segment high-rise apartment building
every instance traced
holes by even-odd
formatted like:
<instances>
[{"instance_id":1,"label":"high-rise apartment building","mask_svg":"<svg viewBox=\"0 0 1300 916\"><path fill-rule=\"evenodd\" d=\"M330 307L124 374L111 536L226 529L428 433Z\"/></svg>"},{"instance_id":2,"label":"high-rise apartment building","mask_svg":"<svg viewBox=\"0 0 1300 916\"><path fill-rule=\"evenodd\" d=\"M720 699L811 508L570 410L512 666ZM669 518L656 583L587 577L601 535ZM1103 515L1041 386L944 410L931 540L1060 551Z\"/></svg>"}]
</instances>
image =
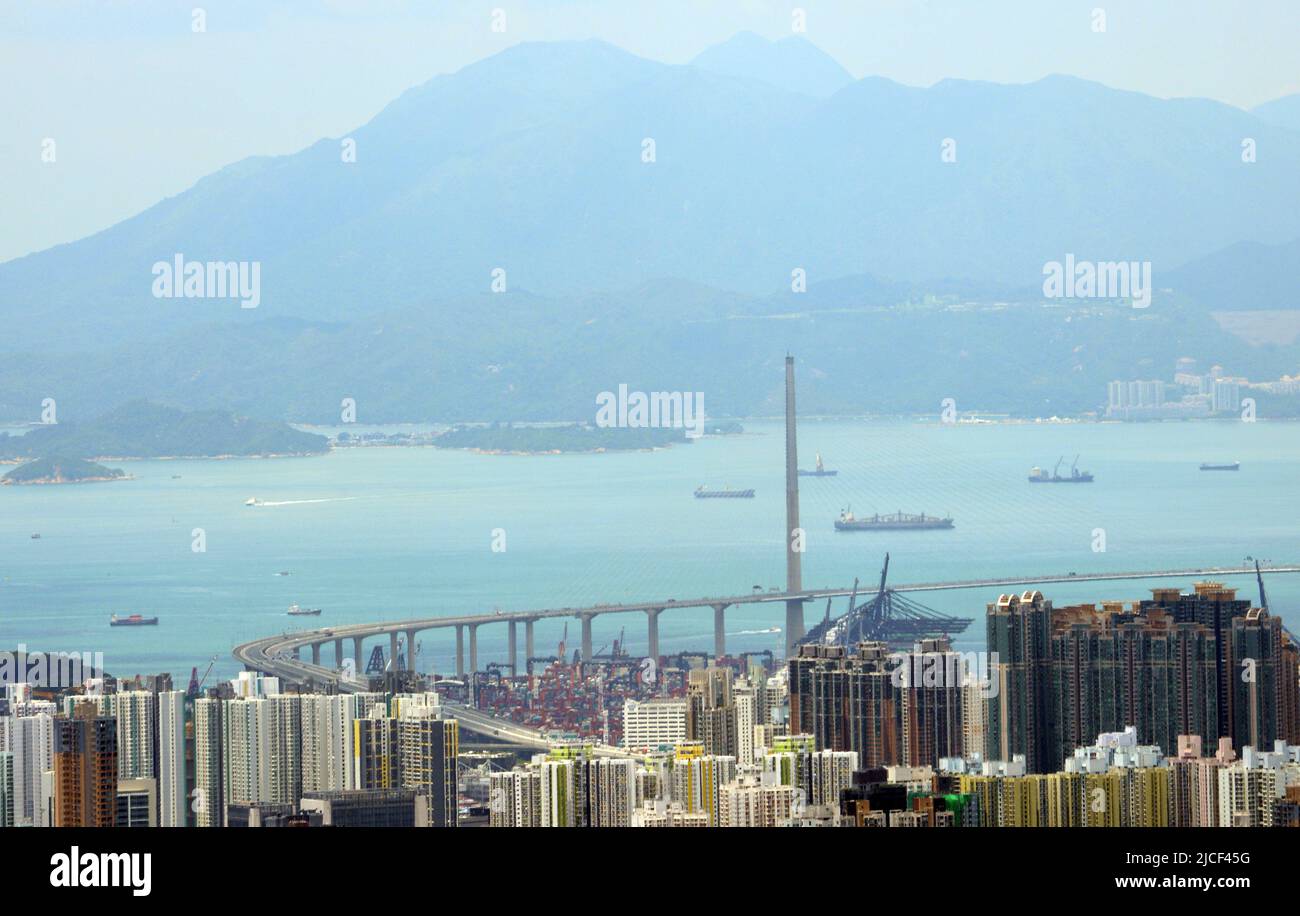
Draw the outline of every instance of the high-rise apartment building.
<instances>
[{"instance_id":1,"label":"high-rise apartment building","mask_svg":"<svg viewBox=\"0 0 1300 916\"><path fill-rule=\"evenodd\" d=\"M325 792L355 788L355 775L352 764L353 722L356 717L356 697L349 694L305 695L301 698L302 754L302 772L303 792Z\"/></svg>"},{"instance_id":2,"label":"high-rise apartment building","mask_svg":"<svg viewBox=\"0 0 1300 916\"><path fill-rule=\"evenodd\" d=\"M194 786L190 793L189 804L194 816L194 824L199 827L221 827L225 825L226 809L226 767L224 716L225 701L216 697L202 697L194 699Z\"/></svg>"},{"instance_id":3,"label":"high-rise apartment building","mask_svg":"<svg viewBox=\"0 0 1300 916\"><path fill-rule=\"evenodd\" d=\"M274 694L262 700L269 708L269 758L267 762L269 768L270 796L265 800L272 804L297 806L302 796L302 730L300 697L295 694Z\"/></svg>"},{"instance_id":4,"label":"high-rise apartment building","mask_svg":"<svg viewBox=\"0 0 1300 916\"><path fill-rule=\"evenodd\" d=\"M116 741L116 722L111 716L101 716L92 704L77 706L72 718L61 717L54 720L54 771L53 827L113 827L116 820L118 768Z\"/></svg>"},{"instance_id":5,"label":"high-rise apartment building","mask_svg":"<svg viewBox=\"0 0 1300 916\"><path fill-rule=\"evenodd\" d=\"M0 828L16 827L15 812L14 755L10 750L0 750Z\"/></svg>"},{"instance_id":6,"label":"high-rise apartment building","mask_svg":"<svg viewBox=\"0 0 1300 916\"><path fill-rule=\"evenodd\" d=\"M539 770L534 768L517 768L510 771L489 773L489 826L494 827L542 827L541 775Z\"/></svg>"},{"instance_id":7,"label":"high-rise apartment building","mask_svg":"<svg viewBox=\"0 0 1300 916\"><path fill-rule=\"evenodd\" d=\"M42 701L23 704L21 713L15 712L18 708L11 704L11 711L16 713L9 718L9 749L13 755L14 805L14 819L17 826L38 826L42 776L53 769L54 739L54 704Z\"/></svg>"},{"instance_id":8,"label":"high-rise apartment building","mask_svg":"<svg viewBox=\"0 0 1300 916\"><path fill-rule=\"evenodd\" d=\"M1229 735L1235 749L1269 747L1277 740L1293 740L1300 729L1300 687L1295 676L1300 653L1288 640L1278 619L1235 598L1235 590L1204 581L1189 595L1170 588L1153 590L1153 598L1127 606L1119 602L1056 608L1038 592L1004 596L989 606L986 623L990 653L996 653L994 695L988 700L985 757L1005 760L1023 753L1030 772L1053 772L1071 751L1098 734L1134 726L1140 741L1173 750L1180 735L1199 735L1207 743Z\"/></svg>"},{"instance_id":9,"label":"high-rise apartment building","mask_svg":"<svg viewBox=\"0 0 1300 916\"><path fill-rule=\"evenodd\" d=\"M900 762L898 692L891 681L890 651L884 643L861 643L850 650L837 646L803 645L788 664L790 716L789 734L812 734L817 748L856 752L864 768Z\"/></svg>"},{"instance_id":10,"label":"high-rise apartment building","mask_svg":"<svg viewBox=\"0 0 1300 916\"><path fill-rule=\"evenodd\" d=\"M944 637L917 641L912 651L895 656L894 682L897 687L901 762L910 766L934 766L940 758L963 754L963 684L967 677L962 653L952 651L950 641Z\"/></svg>"},{"instance_id":11,"label":"high-rise apartment building","mask_svg":"<svg viewBox=\"0 0 1300 916\"><path fill-rule=\"evenodd\" d=\"M1020 595L1001 595L996 603L988 605L986 621L987 651L998 660L989 664L994 698L989 702L984 757L991 760L1010 760L1016 754L1023 754L1030 772L1052 772L1061 765L1049 724L1050 632L1051 603L1039 591L1028 591Z\"/></svg>"},{"instance_id":12,"label":"high-rise apartment building","mask_svg":"<svg viewBox=\"0 0 1300 916\"><path fill-rule=\"evenodd\" d=\"M158 756L157 760L158 824L163 827L182 827L186 825L186 814L189 804L189 788L186 773L186 697L183 691L168 690L157 693Z\"/></svg>"},{"instance_id":13,"label":"high-rise apartment building","mask_svg":"<svg viewBox=\"0 0 1300 916\"><path fill-rule=\"evenodd\" d=\"M735 780L737 775L737 763L735 757L726 755L711 755L706 753L701 742L689 742L679 745L673 762L672 777L672 800L680 804L687 813L704 812L709 816L710 826L718 826L720 815L720 791L723 786Z\"/></svg>"},{"instance_id":14,"label":"high-rise apartment building","mask_svg":"<svg viewBox=\"0 0 1300 916\"><path fill-rule=\"evenodd\" d=\"M720 791L718 827L769 827L788 826L800 808L799 790L795 786L760 781L751 778L732 782L722 786Z\"/></svg>"},{"instance_id":15,"label":"high-rise apartment building","mask_svg":"<svg viewBox=\"0 0 1300 916\"><path fill-rule=\"evenodd\" d=\"M459 723L453 718L443 718L437 706L409 704L396 721L399 762L400 784L403 788L418 789L428 809L424 819L431 827L456 827L458 822L458 789L457 772L459 737Z\"/></svg>"},{"instance_id":16,"label":"high-rise apartment building","mask_svg":"<svg viewBox=\"0 0 1300 916\"><path fill-rule=\"evenodd\" d=\"M686 698L686 740L702 743L706 754L732 756L737 755L737 716L732 690L734 678L730 669L710 667L705 669L692 670L689 674Z\"/></svg>"},{"instance_id":17,"label":"high-rise apartment building","mask_svg":"<svg viewBox=\"0 0 1300 916\"><path fill-rule=\"evenodd\" d=\"M223 776L225 801L226 805L249 805L273 802L272 757L273 723L271 706L263 697L252 696L245 698L239 697L223 702Z\"/></svg>"},{"instance_id":18,"label":"high-rise apartment building","mask_svg":"<svg viewBox=\"0 0 1300 916\"><path fill-rule=\"evenodd\" d=\"M367 715L353 720L353 750L354 784L357 789L388 789L401 787L400 758L396 720L390 718L383 706L373 706Z\"/></svg>"}]
</instances>

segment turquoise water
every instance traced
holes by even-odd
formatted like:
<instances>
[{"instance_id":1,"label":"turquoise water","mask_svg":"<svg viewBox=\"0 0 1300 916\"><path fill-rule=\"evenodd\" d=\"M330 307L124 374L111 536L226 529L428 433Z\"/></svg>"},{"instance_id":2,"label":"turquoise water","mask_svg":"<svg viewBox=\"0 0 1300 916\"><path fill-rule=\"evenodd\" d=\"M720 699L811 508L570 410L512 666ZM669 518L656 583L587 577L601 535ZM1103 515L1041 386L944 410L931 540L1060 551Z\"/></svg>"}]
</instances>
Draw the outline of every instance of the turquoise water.
<instances>
[{"instance_id":1,"label":"turquoise water","mask_svg":"<svg viewBox=\"0 0 1300 916\"><path fill-rule=\"evenodd\" d=\"M558 456L499 456L416 448L351 449L300 459L119 462L134 480L77 486L0 488L0 646L104 653L106 668L117 676L168 670L181 680L216 656L219 675L238 670L229 650L235 643L300 625L283 613L292 602L325 610L307 626L426 616L735 593L783 584L783 444L780 423L750 421L743 436L707 439L662 451ZM801 478L805 586L874 582L887 549L894 582L1239 564L1247 554L1280 563L1300 560L1300 423L1056 424L943 426L915 421L805 421L800 424L801 465L811 467L817 450L838 478ZM898 511L953 515L954 531L836 533L831 522L847 504L858 514ZM729 651L777 649L781 636L754 632L783 623L781 607L728 610ZM662 651L712 648L712 615L707 609L666 611L660 621ZM1043 589L1057 603L1144 597L1152 582L1054 584ZM1029 486L1027 470L1078 454L1098 482L1079 486ZM937 609L979 618L997 590L912 595ZM594 621L597 650L626 628L630 651L646 646L644 616L610 614ZM1300 574L1269 579L1270 602L1293 630L1300 627ZM447 671L454 657L454 635L443 630L422 635L419 668ZM504 656L506 627L486 626L479 632L480 664ZM754 500L695 500L697 485L755 487ZM158 628L109 629L110 613L159 615ZM554 652L563 624L543 621L537 628L538 652ZM1242 461L1239 473L1200 473L1200 461ZM976 623L960 646L982 648L983 625ZM492 552L493 529L505 529L506 552ZM194 528L205 529L206 552L191 550ZM1092 551L1096 528L1105 529L1106 552ZM245 508L248 497L286 505ZM1255 595L1252 577L1232 582Z\"/></svg>"}]
</instances>

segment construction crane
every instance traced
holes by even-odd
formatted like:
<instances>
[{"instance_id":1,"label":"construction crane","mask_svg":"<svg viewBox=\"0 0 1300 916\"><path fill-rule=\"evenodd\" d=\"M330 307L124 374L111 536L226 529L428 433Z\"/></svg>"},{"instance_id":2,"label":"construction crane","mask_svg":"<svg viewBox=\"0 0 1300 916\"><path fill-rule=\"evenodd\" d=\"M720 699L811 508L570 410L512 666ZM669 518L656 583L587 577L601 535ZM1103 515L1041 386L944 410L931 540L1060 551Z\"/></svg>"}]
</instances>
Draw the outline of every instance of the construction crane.
<instances>
[{"instance_id":1,"label":"construction crane","mask_svg":"<svg viewBox=\"0 0 1300 916\"><path fill-rule=\"evenodd\" d=\"M191 685L187 692L190 697L197 697L201 692L203 686L211 672L219 656L215 655L211 657L208 667L201 679L196 678L197 668L192 669Z\"/></svg>"}]
</instances>

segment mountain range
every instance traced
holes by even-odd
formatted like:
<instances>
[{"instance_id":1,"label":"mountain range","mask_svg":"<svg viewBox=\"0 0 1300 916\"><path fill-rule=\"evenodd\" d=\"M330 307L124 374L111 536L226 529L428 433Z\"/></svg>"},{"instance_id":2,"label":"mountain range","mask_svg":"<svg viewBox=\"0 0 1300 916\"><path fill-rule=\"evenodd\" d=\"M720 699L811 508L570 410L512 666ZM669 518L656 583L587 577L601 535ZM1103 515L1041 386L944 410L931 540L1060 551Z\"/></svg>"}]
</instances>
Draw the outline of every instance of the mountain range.
<instances>
[{"instance_id":1,"label":"mountain range","mask_svg":"<svg viewBox=\"0 0 1300 916\"><path fill-rule=\"evenodd\" d=\"M797 344L835 381L809 390L815 411L903 410L940 389L988 405L1032 409L1004 380L975 371L916 382L902 346L943 359L945 345L989 365L1031 327L1063 325L1060 364L1045 366L1034 409L1090 405L1101 372L1132 373L1164 349L1141 333L1092 342L1112 352L1069 365L1089 342L1060 310L982 311L968 315L921 307L929 296L1040 301L1043 264L1065 258L1151 261L1158 294L1148 320L1186 319L1176 336L1218 347L1209 311L1300 306L1292 265L1300 226L1300 138L1286 100L1249 112L1203 99L1158 99L1060 75L1022 86L951 80L920 89L873 76L858 80L801 37L774 42L743 34L679 67L646 60L601 42L525 43L409 90L346 137L325 139L292 156L248 158L201 179L193 188L90 237L0 265L0 417L31 418L42 397L57 396L62 410L89 417L133 397L297 421L328 419L344 396L377 406L384 419L513 419L584 417L594 393L622 381L682 390L708 384L714 416L765 410L780 379L767 373ZM232 298L156 298L154 264L187 260L258 263L259 307L245 310ZM1295 369L1296 353L1245 349L1239 358ZM904 373L903 379L848 381L854 371ZM789 292L795 270L808 277L808 293ZM1242 161L1242 138L1255 140L1256 162Z\"/></svg>"}]
</instances>

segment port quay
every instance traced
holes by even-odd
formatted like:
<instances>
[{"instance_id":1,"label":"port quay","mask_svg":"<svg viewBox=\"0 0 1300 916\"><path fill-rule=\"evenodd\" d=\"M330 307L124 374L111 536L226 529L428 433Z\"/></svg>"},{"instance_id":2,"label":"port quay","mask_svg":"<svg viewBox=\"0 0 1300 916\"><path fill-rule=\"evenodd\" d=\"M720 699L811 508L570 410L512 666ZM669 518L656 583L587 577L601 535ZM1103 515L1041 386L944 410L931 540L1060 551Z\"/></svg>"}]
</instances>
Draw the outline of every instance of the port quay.
<instances>
[{"instance_id":1,"label":"port quay","mask_svg":"<svg viewBox=\"0 0 1300 916\"><path fill-rule=\"evenodd\" d=\"M593 658L592 620L607 614L645 614L647 622L647 656L659 659L659 618L664 612L713 613L715 656L725 656L725 619L727 608L743 605L783 605L786 611L784 632L785 656L791 656L805 635L804 606L810 602L841 598L870 598L877 592L851 587L803 588L800 551L786 538L787 587L781 591L612 604L420 618L336 626L271 635L236 646L234 656L248 670L278 676L290 682L345 692L364 691L369 685L356 673L363 671L367 640L388 640L388 659L401 659L399 639L414 647L421 631L456 628L456 677L479 670L478 633L481 626L504 625L507 629L505 668L514 676L520 671L518 629L523 624L525 660L536 658L534 626L538 620L573 618L581 623L581 659ZM1256 568L1241 566L1118 572L1100 571L939 582L891 584L888 591L900 593L973 589L1016 588L1066 582L1196 578L1256 574ZM792 532L800 526L793 358L786 357L786 528ZM546 738L540 733L458 705L456 714L468 730L514 739L523 744L546 747ZM1300 573L1300 562L1263 567L1270 574ZM406 670L412 670L414 652L405 653ZM323 665L323 657L331 659L333 665Z\"/></svg>"}]
</instances>

